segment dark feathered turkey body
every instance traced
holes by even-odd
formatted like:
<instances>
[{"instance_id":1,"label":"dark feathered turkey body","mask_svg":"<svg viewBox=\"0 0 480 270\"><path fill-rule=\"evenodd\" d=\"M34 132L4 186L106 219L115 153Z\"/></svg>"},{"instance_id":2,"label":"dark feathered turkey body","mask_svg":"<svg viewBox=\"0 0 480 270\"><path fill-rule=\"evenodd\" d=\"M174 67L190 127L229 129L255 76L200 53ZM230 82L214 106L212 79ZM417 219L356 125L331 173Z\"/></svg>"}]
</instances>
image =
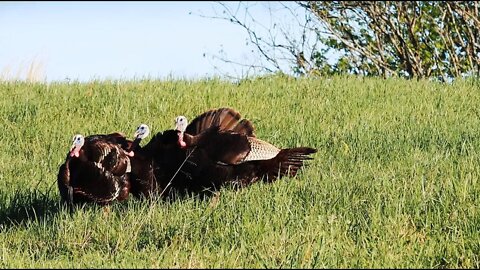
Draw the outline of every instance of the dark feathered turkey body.
<instances>
[{"instance_id":1,"label":"dark feathered turkey body","mask_svg":"<svg viewBox=\"0 0 480 270\"><path fill-rule=\"evenodd\" d=\"M142 154L151 157L152 171L158 186L154 193L159 193L163 195L194 193L217 190L229 183L242 187L260 180L271 182L281 176L294 176L303 165L305 160L312 159L308 156L316 152L313 148L304 147L285 149L280 149L255 137L253 126L250 121L241 118L239 113L228 107L208 111L195 118L187 127L184 138L188 148L181 148L178 143L179 131L171 130L157 133L142 149Z\"/></svg>"},{"instance_id":2,"label":"dark feathered turkey body","mask_svg":"<svg viewBox=\"0 0 480 270\"><path fill-rule=\"evenodd\" d=\"M78 157L67 155L65 162L61 165L58 173L57 182L61 198L63 201L75 203L79 202L93 202L101 204L106 204L116 200L120 201L124 200L128 197L130 190L130 181L131 163L129 158L124 151L129 148L132 142L126 139L124 135L119 133L111 133L113 134L87 136L81 149Z\"/></svg>"},{"instance_id":3,"label":"dark feathered turkey body","mask_svg":"<svg viewBox=\"0 0 480 270\"><path fill-rule=\"evenodd\" d=\"M132 170L130 175L131 185L130 193L136 197L151 197L152 193L156 193L158 184L155 177L153 169L153 162L151 156L147 155L141 147L137 147L134 151L135 151L135 156L130 158Z\"/></svg>"}]
</instances>

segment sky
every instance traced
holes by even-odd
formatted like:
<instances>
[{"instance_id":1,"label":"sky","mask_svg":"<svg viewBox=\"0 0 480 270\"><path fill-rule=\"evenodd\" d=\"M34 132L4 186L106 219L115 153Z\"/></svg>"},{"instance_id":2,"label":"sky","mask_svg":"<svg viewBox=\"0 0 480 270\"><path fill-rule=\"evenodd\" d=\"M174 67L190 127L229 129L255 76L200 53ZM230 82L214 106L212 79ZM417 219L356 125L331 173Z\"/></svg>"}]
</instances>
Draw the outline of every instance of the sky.
<instances>
[{"instance_id":1,"label":"sky","mask_svg":"<svg viewBox=\"0 0 480 270\"><path fill-rule=\"evenodd\" d=\"M54 81L75 80L86 81L94 79L127 79L148 77L159 78L173 77L180 78L196 78L227 74L240 75L239 67L212 59L211 55L216 55L222 50L232 59L248 59L251 55L251 48L246 45L247 34L245 30L227 21L203 17L198 14L214 15L216 10L221 10L219 4L214 2L88 2L27 2L0 2L0 79L24 79L28 77L39 80ZM255 13L256 19L268 20L269 13L261 8Z\"/></svg>"}]
</instances>

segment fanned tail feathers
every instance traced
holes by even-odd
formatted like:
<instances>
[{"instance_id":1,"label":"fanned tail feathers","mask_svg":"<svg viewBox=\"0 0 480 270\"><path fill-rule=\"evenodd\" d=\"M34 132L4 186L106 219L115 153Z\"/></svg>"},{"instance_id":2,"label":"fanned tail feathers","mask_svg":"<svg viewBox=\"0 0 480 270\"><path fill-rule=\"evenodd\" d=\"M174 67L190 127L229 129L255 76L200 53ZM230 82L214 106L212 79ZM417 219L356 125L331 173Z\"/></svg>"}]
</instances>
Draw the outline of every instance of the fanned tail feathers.
<instances>
[{"instance_id":1,"label":"fanned tail feathers","mask_svg":"<svg viewBox=\"0 0 480 270\"><path fill-rule=\"evenodd\" d=\"M211 127L218 126L220 130L227 130L232 131L249 136L255 137L253 124L247 119L242 119L240 114L236 111L232 109L228 108L221 108L217 109L210 110L200 115L193 119L189 125L187 126L186 133L193 135L196 135L207 129Z\"/></svg>"},{"instance_id":2,"label":"fanned tail feathers","mask_svg":"<svg viewBox=\"0 0 480 270\"><path fill-rule=\"evenodd\" d=\"M318 152L315 148L303 147L299 147L297 148L292 148L282 149L273 159L260 161L261 166L267 177L263 181L270 182L275 181L279 177L287 176L291 177L295 176L300 168L304 165L304 161L314 159L308 155Z\"/></svg>"}]
</instances>

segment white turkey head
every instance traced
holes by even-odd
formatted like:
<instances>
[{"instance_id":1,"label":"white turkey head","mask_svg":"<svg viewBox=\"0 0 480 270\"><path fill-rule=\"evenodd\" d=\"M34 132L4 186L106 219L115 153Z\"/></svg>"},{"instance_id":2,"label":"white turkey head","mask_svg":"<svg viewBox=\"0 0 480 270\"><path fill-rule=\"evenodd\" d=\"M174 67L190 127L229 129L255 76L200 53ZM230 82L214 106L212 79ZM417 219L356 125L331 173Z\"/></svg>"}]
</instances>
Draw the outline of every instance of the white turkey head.
<instances>
[{"instance_id":1,"label":"white turkey head","mask_svg":"<svg viewBox=\"0 0 480 270\"><path fill-rule=\"evenodd\" d=\"M184 131L185 133L188 123L187 118L184 116L177 116L175 119L175 129L178 130L183 133Z\"/></svg>"},{"instance_id":2,"label":"white turkey head","mask_svg":"<svg viewBox=\"0 0 480 270\"><path fill-rule=\"evenodd\" d=\"M134 149L139 145L140 141L148 136L150 131L148 125L144 124L142 124L138 126L134 134L134 140L130 146L128 150L125 150L126 155L130 157L133 157L134 155Z\"/></svg>"},{"instance_id":3,"label":"white turkey head","mask_svg":"<svg viewBox=\"0 0 480 270\"><path fill-rule=\"evenodd\" d=\"M79 153L85 141L84 136L80 134L76 134L73 138L72 147L71 145L70 152L70 157L76 156L74 157L79 157Z\"/></svg>"},{"instance_id":4,"label":"white turkey head","mask_svg":"<svg viewBox=\"0 0 480 270\"><path fill-rule=\"evenodd\" d=\"M184 133L186 130L188 123L187 118L184 116L177 116L175 119L175 130L176 130L180 131L179 135L179 139L178 141L179 145L183 148L186 147L186 144L184 140L183 141Z\"/></svg>"},{"instance_id":5,"label":"white turkey head","mask_svg":"<svg viewBox=\"0 0 480 270\"><path fill-rule=\"evenodd\" d=\"M134 134L135 139L142 139L146 138L149 134L149 129L148 125L144 124L141 124L137 129Z\"/></svg>"}]
</instances>

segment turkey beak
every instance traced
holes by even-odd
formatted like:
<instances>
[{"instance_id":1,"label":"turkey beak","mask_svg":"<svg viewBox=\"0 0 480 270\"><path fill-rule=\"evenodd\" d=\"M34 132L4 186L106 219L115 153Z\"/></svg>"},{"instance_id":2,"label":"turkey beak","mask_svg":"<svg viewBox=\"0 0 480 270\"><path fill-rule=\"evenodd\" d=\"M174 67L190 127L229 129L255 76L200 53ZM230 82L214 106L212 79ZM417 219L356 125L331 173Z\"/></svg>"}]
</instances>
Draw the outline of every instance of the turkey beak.
<instances>
[{"instance_id":1,"label":"turkey beak","mask_svg":"<svg viewBox=\"0 0 480 270\"><path fill-rule=\"evenodd\" d=\"M75 147L75 143L72 143L72 144L69 151L72 152L73 151Z\"/></svg>"},{"instance_id":2,"label":"turkey beak","mask_svg":"<svg viewBox=\"0 0 480 270\"><path fill-rule=\"evenodd\" d=\"M134 138L137 139L140 135L139 131L136 131L134 134Z\"/></svg>"}]
</instances>

